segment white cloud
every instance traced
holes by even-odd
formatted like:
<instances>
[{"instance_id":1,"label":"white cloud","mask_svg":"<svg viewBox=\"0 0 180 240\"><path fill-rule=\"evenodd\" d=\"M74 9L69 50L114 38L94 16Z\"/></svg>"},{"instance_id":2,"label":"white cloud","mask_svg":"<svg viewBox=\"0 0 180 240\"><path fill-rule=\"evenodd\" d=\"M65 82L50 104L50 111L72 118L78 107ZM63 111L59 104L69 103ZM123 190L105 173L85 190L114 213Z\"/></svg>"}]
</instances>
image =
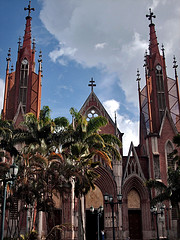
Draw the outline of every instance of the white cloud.
<instances>
[{"instance_id":1,"label":"white cloud","mask_svg":"<svg viewBox=\"0 0 180 240\"><path fill-rule=\"evenodd\" d=\"M60 64L64 65L64 62L62 61L63 59L58 59L60 57L64 57L63 56L70 58L73 58L74 55L77 50L77 49L74 48L73 50L71 47L67 47L63 44L61 43L59 48L56 49L49 53L49 55L53 62L56 62L57 58Z\"/></svg>"},{"instance_id":2,"label":"white cloud","mask_svg":"<svg viewBox=\"0 0 180 240\"><path fill-rule=\"evenodd\" d=\"M0 78L0 112L3 107L4 93L4 80Z\"/></svg>"},{"instance_id":3,"label":"white cloud","mask_svg":"<svg viewBox=\"0 0 180 240\"><path fill-rule=\"evenodd\" d=\"M116 111L117 122L118 128L124 133L123 138L123 154L126 155L128 154L129 149L131 141L133 142L135 146L139 144L139 134L138 136L139 128L139 122L136 121L134 122L131 120L126 117L128 116L120 115L120 103L113 99L106 101L103 104L112 119L114 119L115 113Z\"/></svg>"},{"instance_id":4,"label":"white cloud","mask_svg":"<svg viewBox=\"0 0 180 240\"><path fill-rule=\"evenodd\" d=\"M148 50L149 38L149 20L145 18L149 11L150 6L157 17L152 19L155 24L159 45L163 42L165 47L166 63L169 76L173 77L173 71L172 67L173 55L176 54L177 62L180 62L180 31L178 31L180 23L180 0L151 0L147 1L137 0L132 0L124 1L118 0L114 1L110 0L75 0L60 0L42 1L43 7L40 14L41 19L47 29L59 42L59 47L51 52L50 56L53 61L59 61L60 64L67 65L68 61L72 60L87 68L96 67L107 77L102 77L99 86L103 89L102 94L106 97L103 99L108 99L112 96L113 86L120 87L125 95L123 104L132 103L137 107L138 103L138 98L136 78L136 72L138 67L141 75L141 88L145 83L144 70L143 68L145 51ZM118 102L113 100L105 102L107 109L114 119L115 108L118 112L117 116L119 129L125 133L123 139L125 148L129 148L130 141L133 140L134 144L138 144L138 122L133 122L129 117L120 115ZM132 113L137 116L137 108L131 109Z\"/></svg>"},{"instance_id":5,"label":"white cloud","mask_svg":"<svg viewBox=\"0 0 180 240\"><path fill-rule=\"evenodd\" d=\"M108 44L104 42L105 43L99 43L95 45L95 49L102 49Z\"/></svg>"},{"instance_id":6,"label":"white cloud","mask_svg":"<svg viewBox=\"0 0 180 240\"><path fill-rule=\"evenodd\" d=\"M153 7L158 18L152 20L156 23L156 28L159 42L163 41L166 49L167 46L166 58L172 57L175 52L178 52L177 60L180 61L179 48L180 35L178 30L180 15L179 9L180 5L180 0L174 0L170 1L162 0L138 1L130 0L126 1L92 0L68 0L50 0L52 1L45 0L42 2L43 6L40 16L46 28L60 43L59 49L54 50L49 54L53 61L58 60L60 64L67 65L68 60L73 60L79 63L85 67L96 67L103 70L106 70L109 74L116 73L119 79L119 86L124 90L127 102L132 102L137 106L137 95L134 90L136 89L136 68L142 68L144 52L148 47L149 34L148 21L145 16L149 11L149 7ZM173 65L167 59L168 64ZM146 79L142 76L143 81ZM168 18L166 14L168 11Z\"/></svg>"}]
</instances>

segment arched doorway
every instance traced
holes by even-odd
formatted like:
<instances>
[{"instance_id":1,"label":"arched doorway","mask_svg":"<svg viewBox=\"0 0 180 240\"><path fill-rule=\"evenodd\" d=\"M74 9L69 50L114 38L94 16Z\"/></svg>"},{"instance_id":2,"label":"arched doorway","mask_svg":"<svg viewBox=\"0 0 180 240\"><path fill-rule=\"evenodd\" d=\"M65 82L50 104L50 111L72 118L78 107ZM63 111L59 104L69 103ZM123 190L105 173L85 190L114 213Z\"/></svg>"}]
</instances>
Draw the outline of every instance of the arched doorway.
<instances>
[{"instance_id":1,"label":"arched doorway","mask_svg":"<svg viewBox=\"0 0 180 240\"><path fill-rule=\"evenodd\" d=\"M141 208L141 204L140 197L138 193L135 189L132 189L128 194L127 198L128 200L128 210L129 228L129 235L130 239L136 240L141 239L142 239L142 223Z\"/></svg>"},{"instance_id":2,"label":"arched doorway","mask_svg":"<svg viewBox=\"0 0 180 240\"><path fill-rule=\"evenodd\" d=\"M95 189L90 191L86 196L86 239L89 240L96 240L97 238L98 230L99 228L99 235L101 232L101 230L104 230L104 212L100 215L98 215L98 208L101 206L103 206L103 195L100 189L96 186L96 188ZM91 212L90 209L92 205L94 208L94 213Z\"/></svg>"}]
</instances>

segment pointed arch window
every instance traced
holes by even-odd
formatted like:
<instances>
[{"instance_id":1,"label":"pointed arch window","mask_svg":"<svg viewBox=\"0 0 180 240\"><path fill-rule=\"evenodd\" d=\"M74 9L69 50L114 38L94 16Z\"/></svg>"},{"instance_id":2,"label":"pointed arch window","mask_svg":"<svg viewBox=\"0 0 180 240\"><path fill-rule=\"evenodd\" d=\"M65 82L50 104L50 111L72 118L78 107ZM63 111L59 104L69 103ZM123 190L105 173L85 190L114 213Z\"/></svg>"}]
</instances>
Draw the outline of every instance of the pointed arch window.
<instances>
[{"instance_id":1,"label":"pointed arch window","mask_svg":"<svg viewBox=\"0 0 180 240\"><path fill-rule=\"evenodd\" d=\"M20 82L19 103L21 102L23 107L24 113L26 113L26 109L27 95L28 78L29 76L29 65L27 59L23 59L21 63L20 76Z\"/></svg>"},{"instance_id":2,"label":"pointed arch window","mask_svg":"<svg viewBox=\"0 0 180 240\"><path fill-rule=\"evenodd\" d=\"M166 106L165 101L165 94L164 87L163 74L161 65L157 64L159 65L156 65L156 79L157 95L158 102L159 114L160 120L162 120L162 118L163 118Z\"/></svg>"},{"instance_id":3,"label":"pointed arch window","mask_svg":"<svg viewBox=\"0 0 180 240\"><path fill-rule=\"evenodd\" d=\"M175 167L175 164L173 162L173 157L174 156L170 155L173 151L173 146L171 142L172 141L168 141L166 145L166 153L167 163L167 167L171 167L174 171Z\"/></svg>"}]
</instances>

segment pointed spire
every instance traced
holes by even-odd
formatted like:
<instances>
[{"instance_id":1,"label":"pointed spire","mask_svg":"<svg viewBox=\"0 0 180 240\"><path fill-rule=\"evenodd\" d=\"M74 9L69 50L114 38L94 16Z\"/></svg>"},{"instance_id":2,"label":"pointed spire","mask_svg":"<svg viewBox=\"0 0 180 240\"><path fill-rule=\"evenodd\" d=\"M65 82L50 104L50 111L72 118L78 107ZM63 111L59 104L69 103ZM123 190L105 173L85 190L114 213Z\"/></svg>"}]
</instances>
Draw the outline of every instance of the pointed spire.
<instances>
[{"instance_id":1,"label":"pointed spire","mask_svg":"<svg viewBox=\"0 0 180 240\"><path fill-rule=\"evenodd\" d=\"M93 79L92 77L90 81L89 80L90 84L87 85L91 87L91 92L93 92L93 87L97 86L96 85L94 80Z\"/></svg>"},{"instance_id":2,"label":"pointed spire","mask_svg":"<svg viewBox=\"0 0 180 240\"><path fill-rule=\"evenodd\" d=\"M32 19L30 15L32 9L33 11L36 9L32 8L31 7L31 1L29 1L29 3L28 8L24 8L24 10L28 10L28 16L26 18L26 26L25 31L23 44L23 48L25 47L29 47L27 48L31 49L31 19Z\"/></svg>"},{"instance_id":3,"label":"pointed spire","mask_svg":"<svg viewBox=\"0 0 180 240\"><path fill-rule=\"evenodd\" d=\"M151 56L156 53L160 54L159 53L159 51L157 39L155 28L155 24L152 22L152 18L153 18L157 17L152 13L154 12L151 12L151 8L149 9L150 13L149 15L147 14L146 16L150 22L149 26L150 28L150 41L149 39L150 43L149 46L150 56Z\"/></svg>"}]
</instances>

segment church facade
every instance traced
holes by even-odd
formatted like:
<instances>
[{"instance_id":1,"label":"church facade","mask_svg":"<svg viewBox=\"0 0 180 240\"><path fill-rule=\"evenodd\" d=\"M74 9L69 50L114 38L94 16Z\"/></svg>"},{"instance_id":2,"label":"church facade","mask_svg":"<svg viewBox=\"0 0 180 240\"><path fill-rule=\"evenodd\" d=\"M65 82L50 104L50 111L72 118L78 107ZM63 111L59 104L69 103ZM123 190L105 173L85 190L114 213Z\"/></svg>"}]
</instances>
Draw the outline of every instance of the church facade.
<instances>
[{"instance_id":1,"label":"church facade","mask_svg":"<svg viewBox=\"0 0 180 240\"><path fill-rule=\"evenodd\" d=\"M112 170L103 163L97 170L100 177L95 181L96 188L85 196L84 201L84 212L83 216L86 223L86 240L96 239L98 232L104 231L106 239L139 239L148 240L157 238L157 229L159 236L165 238L176 239L176 231L177 217L174 210L168 211L170 204L169 202L165 202L166 207L164 215L157 215L158 225L157 227L155 216L150 211L150 200L157 194L153 191L149 191L145 184L148 179L155 179L167 184L167 168L172 165L168 154L174 149L172 139L180 130L180 103L176 60L174 60L175 79L169 78L166 73L166 65L164 47L162 47L162 55L160 52L155 29L155 25L152 20L154 16L150 9L150 12L147 16L150 21L149 28L150 32L149 47L149 52L146 52L144 64L145 72L146 84L141 90L139 71L137 74L137 79L139 96L140 116L140 142L138 146L134 146L132 141L130 146L128 156L123 156L123 148L119 150L122 156L122 161L112 160ZM10 68L10 51L8 52L5 85L4 100L2 115L3 120L13 120L14 124L18 126L23 119L24 114L30 112L34 113L37 118L39 117L41 101L42 56L40 52L38 63L39 67L38 73L35 73L35 43L31 39L31 11L35 10L31 8L30 1L27 10L28 12L23 43L19 42L18 53L15 71ZM117 128L116 117L113 121L94 92L95 81L91 79L89 86L91 86L91 90L90 94L80 109L80 113L90 119L96 116L105 116L108 120L108 125L102 129L102 132L115 135L120 139L123 145L123 133ZM77 239L77 233L78 225L77 216L78 212L76 200L72 191L64 203L62 201L55 206L58 214L57 224L70 223L74 228L66 234L66 239ZM46 235L46 224L42 214L41 222L38 226L40 236ZM106 203L103 196L107 194L113 197L113 204ZM122 194L122 201L117 202L119 194ZM98 211L102 205L104 209L100 215ZM91 214L91 205L95 210L95 214Z\"/></svg>"}]
</instances>

